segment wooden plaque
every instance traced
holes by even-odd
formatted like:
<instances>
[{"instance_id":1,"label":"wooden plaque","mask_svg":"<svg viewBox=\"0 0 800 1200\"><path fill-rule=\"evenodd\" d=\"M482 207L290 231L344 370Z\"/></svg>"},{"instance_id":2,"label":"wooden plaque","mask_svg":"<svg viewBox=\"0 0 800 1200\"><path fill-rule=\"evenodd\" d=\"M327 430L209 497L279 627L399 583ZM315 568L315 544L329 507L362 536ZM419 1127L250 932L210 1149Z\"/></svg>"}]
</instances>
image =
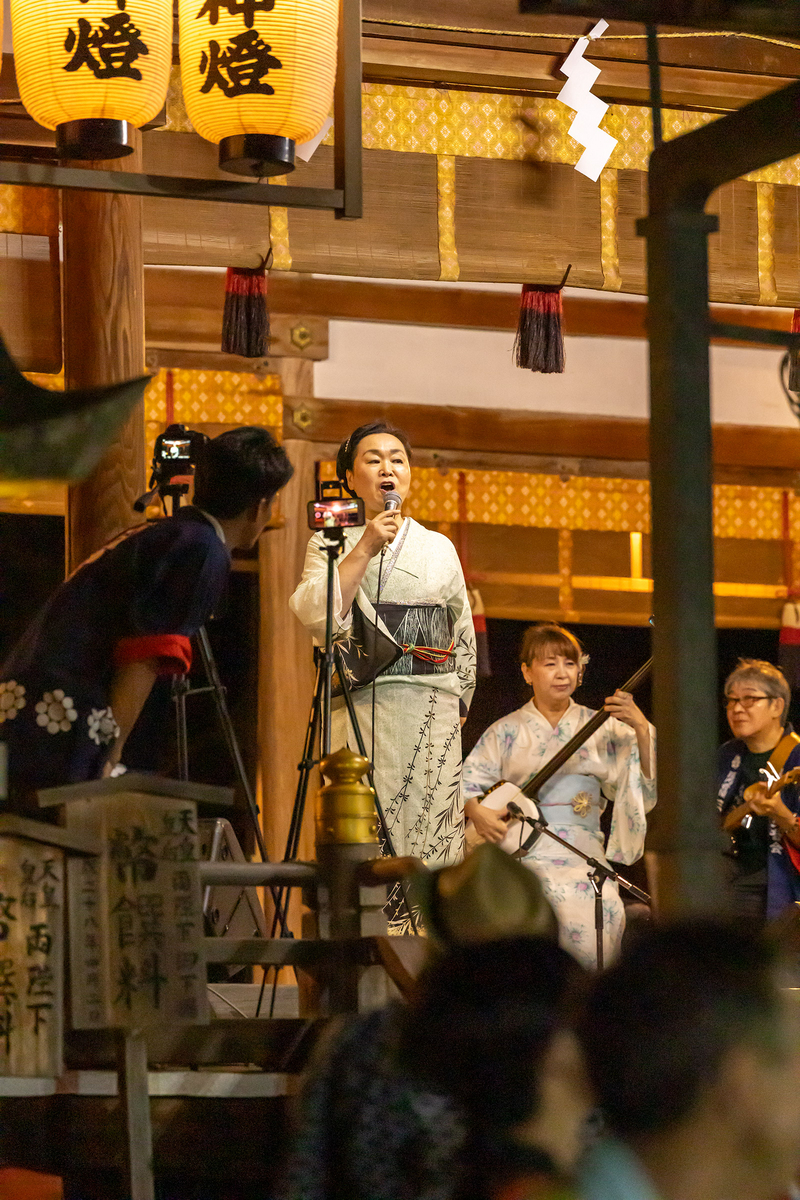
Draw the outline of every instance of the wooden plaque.
<instances>
[{"instance_id":1,"label":"wooden plaque","mask_svg":"<svg viewBox=\"0 0 800 1200\"><path fill-rule=\"evenodd\" d=\"M64 858L61 849L19 838L0 835L0 1075L15 1076L56 1077L63 1073L63 896Z\"/></svg>"},{"instance_id":2,"label":"wooden plaque","mask_svg":"<svg viewBox=\"0 0 800 1200\"><path fill-rule=\"evenodd\" d=\"M68 826L99 838L103 848L99 858L70 859L68 871L72 1024L76 1029L110 1027L136 1029L154 1025L207 1023L209 1017L198 860L197 810L194 801L130 791L68 804Z\"/></svg>"}]
</instances>

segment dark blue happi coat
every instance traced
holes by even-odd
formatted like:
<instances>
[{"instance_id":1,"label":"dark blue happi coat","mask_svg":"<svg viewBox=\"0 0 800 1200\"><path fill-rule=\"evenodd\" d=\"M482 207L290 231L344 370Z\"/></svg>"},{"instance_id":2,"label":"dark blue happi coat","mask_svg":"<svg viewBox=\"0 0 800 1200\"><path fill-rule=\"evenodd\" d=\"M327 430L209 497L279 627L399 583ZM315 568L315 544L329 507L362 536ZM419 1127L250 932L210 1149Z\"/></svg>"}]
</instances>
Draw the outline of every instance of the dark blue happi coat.
<instances>
[{"instance_id":1,"label":"dark blue happi coat","mask_svg":"<svg viewBox=\"0 0 800 1200\"><path fill-rule=\"evenodd\" d=\"M800 872L795 865L795 859L800 862L800 850L788 849L782 834L774 823L770 821L767 863L767 920L774 918L796 901L800 901ZM720 747L718 758L718 786L717 806L721 816L742 802L740 782L742 756L747 749L743 741L734 739ZM796 786L782 788L781 798L792 813L800 814L800 792ZM800 766L800 744L792 750L783 767L783 774L792 768ZM787 726L785 732L791 732L791 727Z\"/></svg>"},{"instance_id":2,"label":"dark blue happi coat","mask_svg":"<svg viewBox=\"0 0 800 1200\"><path fill-rule=\"evenodd\" d=\"M25 632L0 669L0 740L8 745L9 797L14 808L31 808L35 790L99 777L118 730L109 701L115 668L140 659L158 658L164 674L183 673L191 663L190 637L205 623L220 601L230 570L230 554L211 523L197 508L185 507L172 517L128 530L84 563L56 591Z\"/></svg>"}]
</instances>

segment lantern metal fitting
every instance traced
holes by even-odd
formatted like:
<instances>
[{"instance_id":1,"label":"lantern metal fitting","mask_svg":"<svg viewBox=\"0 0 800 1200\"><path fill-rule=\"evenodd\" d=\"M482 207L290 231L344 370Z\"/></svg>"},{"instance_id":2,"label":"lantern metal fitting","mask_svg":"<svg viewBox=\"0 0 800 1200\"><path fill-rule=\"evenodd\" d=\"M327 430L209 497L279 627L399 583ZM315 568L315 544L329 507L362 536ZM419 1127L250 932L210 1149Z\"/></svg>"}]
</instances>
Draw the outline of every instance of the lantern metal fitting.
<instances>
[{"instance_id":1,"label":"lantern metal fitting","mask_svg":"<svg viewBox=\"0 0 800 1200\"><path fill-rule=\"evenodd\" d=\"M56 128L56 146L60 158L92 161L122 158L132 153L134 149L131 134L132 127L127 121L104 118L88 118L61 123Z\"/></svg>"},{"instance_id":2,"label":"lantern metal fitting","mask_svg":"<svg viewBox=\"0 0 800 1200\"><path fill-rule=\"evenodd\" d=\"M293 139L269 134L250 133L225 137L219 143L219 168L231 174L254 176L258 179L287 174L295 169L295 143Z\"/></svg>"}]
</instances>

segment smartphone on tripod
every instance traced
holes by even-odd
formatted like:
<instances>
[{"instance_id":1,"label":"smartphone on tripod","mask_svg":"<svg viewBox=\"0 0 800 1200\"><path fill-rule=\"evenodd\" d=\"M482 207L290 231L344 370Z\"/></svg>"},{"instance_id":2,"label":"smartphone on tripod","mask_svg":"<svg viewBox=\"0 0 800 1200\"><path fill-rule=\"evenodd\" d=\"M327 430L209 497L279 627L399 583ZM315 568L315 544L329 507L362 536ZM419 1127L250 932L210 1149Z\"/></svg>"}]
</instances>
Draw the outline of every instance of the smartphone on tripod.
<instances>
[{"instance_id":1,"label":"smartphone on tripod","mask_svg":"<svg viewBox=\"0 0 800 1200\"><path fill-rule=\"evenodd\" d=\"M307 508L309 528L313 531L357 527L365 524L365 515L364 502L361 498L345 496L340 481L320 481L318 485L319 494L317 498L308 502Z\"/></svg>"}]
</instances>

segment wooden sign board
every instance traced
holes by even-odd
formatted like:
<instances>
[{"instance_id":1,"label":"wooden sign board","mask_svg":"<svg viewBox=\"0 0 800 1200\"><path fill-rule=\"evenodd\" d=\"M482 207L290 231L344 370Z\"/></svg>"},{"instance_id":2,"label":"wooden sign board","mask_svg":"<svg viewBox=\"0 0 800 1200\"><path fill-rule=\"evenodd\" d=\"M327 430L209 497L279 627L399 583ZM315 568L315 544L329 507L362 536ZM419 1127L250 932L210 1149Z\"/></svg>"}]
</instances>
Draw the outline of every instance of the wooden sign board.
<instances>
[{"instance_id":1,"label":"wooden sign board","mask_svg":"<svg viewBox=\"0 0 800 1200\"><path fill-rule=\"evenodd\" d=\"M103 848L99 858L71 859L68 868L72 1025L76 1028L141 1028L154 1025L207 1023L209 1017L198 860L197 808L192 800L131 791L71 802L67 807L69 829L97 836Z\"/></svg>"},{"instance_id":2,"label":"wooden sign board","mask_svg":"<svg viewBox=\"0 0 800 1200\"><path fill-rule=\"evenodd\" d=\"M0 836L0 1076L58 1077L63 1071L63 908L64 858L62 850L37 842L9 836Z\"/></svg>"}]
</instances>

